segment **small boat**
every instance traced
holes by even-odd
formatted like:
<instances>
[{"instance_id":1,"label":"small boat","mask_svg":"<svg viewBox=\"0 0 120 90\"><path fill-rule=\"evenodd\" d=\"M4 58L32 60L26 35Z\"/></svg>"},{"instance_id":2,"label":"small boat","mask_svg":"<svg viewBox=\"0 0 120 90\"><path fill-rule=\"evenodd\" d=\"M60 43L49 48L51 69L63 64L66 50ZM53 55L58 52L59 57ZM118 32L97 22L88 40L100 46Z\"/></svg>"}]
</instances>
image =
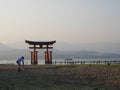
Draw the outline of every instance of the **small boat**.
<instances>
[{"instance_id":1,"label":"small boat","mask_svg":"<svg viewBox=\"0 0 120 90\"><path fill-rule=\"evenodd\" d=\"M74 60L71 58L67 58L64 60Z\"/></svg>"}]
</instances>

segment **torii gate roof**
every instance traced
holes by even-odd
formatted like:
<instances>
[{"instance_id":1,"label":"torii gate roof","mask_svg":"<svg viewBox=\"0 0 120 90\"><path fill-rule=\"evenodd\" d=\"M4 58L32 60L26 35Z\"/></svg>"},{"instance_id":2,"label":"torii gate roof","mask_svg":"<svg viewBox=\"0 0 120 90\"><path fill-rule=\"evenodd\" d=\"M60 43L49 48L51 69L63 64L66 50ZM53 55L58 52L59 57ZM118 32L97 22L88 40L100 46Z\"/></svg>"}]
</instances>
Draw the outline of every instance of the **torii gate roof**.
<instances>
[{"instance_id":1,"label":"torii gate roof","mask_svg":"<svg viewBox=\"0 0 120 90\"><path fill-rule=\"evenodd\" d=\"M30 45L53 45L53 44L57 42L55 41L48 41L42 42L44 41L40 42L42 41L33 41L25 40L25 43L28 43Z\"/></svg>"}]
</instances>

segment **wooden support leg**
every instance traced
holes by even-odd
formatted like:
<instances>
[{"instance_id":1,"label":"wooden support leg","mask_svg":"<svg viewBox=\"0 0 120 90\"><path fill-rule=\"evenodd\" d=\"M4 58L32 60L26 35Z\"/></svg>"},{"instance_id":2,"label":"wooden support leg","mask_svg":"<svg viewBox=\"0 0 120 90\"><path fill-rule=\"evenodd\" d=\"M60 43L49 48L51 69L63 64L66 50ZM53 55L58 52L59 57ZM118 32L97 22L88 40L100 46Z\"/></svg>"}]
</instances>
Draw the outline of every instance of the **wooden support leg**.
<instances>
[{"instance_id":1,"label":"wooden support leg","mask_svg":"<svg viewBox=\"0 0 120 90\"><path fill-rule=\"evenodd\" d=\"M47 52L45 50L45 64L47 64Z\"/></svg>"},{"instance_id":2,"label":"wooden support leg","mask_svg":"<svg viewBox=\"0 0 120 90\"><path fill-rule=\"evenodd\" d=\"M34 54L35 53L31 52L31 64L34 64Z\"/></svg>"},{"instance_id":3,"label":"wooden support leg","mask_svg":"<svg viewBox=\"0 0 120 90\"><path fill-rule=\"evenodd\" d=\"M50 58L49 63L52 64L52 51L50 51L50 57L49 55Z\"/></svg>"},{"instance_id":4,"label":"wooden support leg","mask_svg":"<svg viewBox=\"0 0 120 90\"><path fill-rule=\"evenodd\" d=\"M46 52L47 56L46 54L47 58L47 64L49 64L49 56L48 45L47 46L47 51Z\"/></svg>"},{"instance_id":5,"label":"wooden support leg","mask_svg":"<svg viewBox=\"0 0 120 90\"><path fill-rule=\"evenodd\" d=\"M38 56L37 58L38 54L37 56L38 52L37 50L35 53L35 59L34 64L38 64Z\"/></svg>"}]
</instances>

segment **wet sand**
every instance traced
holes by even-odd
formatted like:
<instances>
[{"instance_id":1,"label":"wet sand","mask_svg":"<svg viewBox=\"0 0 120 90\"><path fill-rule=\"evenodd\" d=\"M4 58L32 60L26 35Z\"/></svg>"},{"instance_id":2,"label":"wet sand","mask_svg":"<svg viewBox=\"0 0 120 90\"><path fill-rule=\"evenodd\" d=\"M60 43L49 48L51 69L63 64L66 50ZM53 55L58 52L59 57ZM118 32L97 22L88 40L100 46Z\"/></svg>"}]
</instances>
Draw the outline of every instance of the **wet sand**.
<instances>
[{"instance_id":1,"label":"wet sand","mask_svg":"<svg viewBox=\"0 0 120 90\"><path fill-rule=\"evenodd\" d=\"M115 66L99 65L94 66L96 65L91 66L87 65L36 65L31 66L29 65L25 66L25 68L23 71L19 72L17 72L17 66L15 65L0 65L0 90L25 90L29 89L30 90L120 90L120 65Z\"/></svg>"}]
</instances>

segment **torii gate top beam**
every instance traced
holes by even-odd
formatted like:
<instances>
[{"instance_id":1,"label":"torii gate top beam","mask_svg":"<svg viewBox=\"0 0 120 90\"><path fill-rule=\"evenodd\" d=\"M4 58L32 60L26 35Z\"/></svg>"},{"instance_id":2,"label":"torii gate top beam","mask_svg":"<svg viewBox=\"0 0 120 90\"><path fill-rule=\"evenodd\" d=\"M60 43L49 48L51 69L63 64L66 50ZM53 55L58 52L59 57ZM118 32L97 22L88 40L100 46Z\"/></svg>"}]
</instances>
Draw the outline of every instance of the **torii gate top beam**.
<instances>
[{"instance_id":1,"label":"torii gate top beam","mask_svg":"<svg viewBox=\"0 0 120 90\"><path fill-rule=\"evenodd\" d=\"M44 42L32 41L26 40L24 41L30 45L54 45L52 44L56 43L56 41L52 41Z\"/></svg>"}]
</instances>

